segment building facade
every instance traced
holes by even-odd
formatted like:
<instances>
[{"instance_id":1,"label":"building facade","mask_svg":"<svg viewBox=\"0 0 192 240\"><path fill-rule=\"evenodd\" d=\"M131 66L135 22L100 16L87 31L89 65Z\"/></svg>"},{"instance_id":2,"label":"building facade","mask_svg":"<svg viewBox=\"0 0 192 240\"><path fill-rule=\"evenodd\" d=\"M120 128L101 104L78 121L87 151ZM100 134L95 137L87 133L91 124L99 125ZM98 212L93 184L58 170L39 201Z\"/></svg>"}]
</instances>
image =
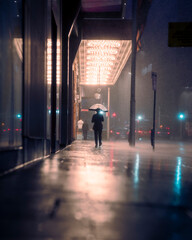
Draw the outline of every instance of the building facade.
<instances>
[{"instance_id":1,"label":"building facade","mask_svg":"<svg viewBox=\"0 0 192 240\"><path fill-rule=\"evenodd\" d=\"M74 101L74 87L75 83L72 79L72 63L78 43L77 33L73 29L75 20L79 10L79 1L75 1L71 4L65 5L64 1L58 0L44 0L40 1L36 0L2 0L0 3L0 27L1 31L0 40L0 174L2 174L47 156L70 144L73 141L75 128L72 126ZM69 48L73 49L69 58Z\"/></svg>"}]
</instances>

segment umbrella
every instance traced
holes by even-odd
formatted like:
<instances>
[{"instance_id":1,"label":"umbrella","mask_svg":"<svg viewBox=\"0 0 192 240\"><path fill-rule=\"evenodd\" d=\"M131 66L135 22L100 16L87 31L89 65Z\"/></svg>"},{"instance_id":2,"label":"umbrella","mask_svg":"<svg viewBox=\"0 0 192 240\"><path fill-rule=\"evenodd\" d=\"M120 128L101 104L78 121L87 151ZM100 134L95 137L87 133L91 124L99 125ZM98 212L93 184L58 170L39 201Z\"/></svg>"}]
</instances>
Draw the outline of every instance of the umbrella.
<instances>
[{"instance_id":1,"label":"umbrella","mask_svg":"<svg viewBox=\"0 0 192 240\"><path fill-rule=\"evenodd\" d=\"M91 111L96 111L98 109L103 111L104 112L108 112L107 108L103 105L101 104L96 104L92 105L89 109Z\"/></svg>"}]
</instances>

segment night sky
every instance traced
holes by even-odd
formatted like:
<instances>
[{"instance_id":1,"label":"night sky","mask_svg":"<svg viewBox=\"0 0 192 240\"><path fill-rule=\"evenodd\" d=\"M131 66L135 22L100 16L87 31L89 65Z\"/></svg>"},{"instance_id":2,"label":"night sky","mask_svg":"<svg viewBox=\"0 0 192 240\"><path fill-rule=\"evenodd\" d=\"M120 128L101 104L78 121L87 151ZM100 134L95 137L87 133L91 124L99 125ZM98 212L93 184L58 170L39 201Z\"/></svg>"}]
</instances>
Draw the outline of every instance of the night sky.
<instances>
[{"instance_id":1,"label":"night sky","mask_svg":"<svg viewBox=\"0 0 192 240\"><path fill-rule=\"evenodd\" d=\"M183 111L188 114L188 118L192 117L192 94L190 90L192 86L192 69L191 65L192 61L192 48L175 48L168 47L168 22L187 22L192 21L192 0L153 0L148 16L141 42L141 50L137 53L136 72L136 115L141 114L150 122L152 121L153 101L153 95L151 77L151 70L157 72L158 77L157 94L157 119L160 119L160 124L170 125L174 128L177 128L177 115L178 111ZM113 95L118 92L119 99L117 103L113 98L112 105L117 111L123 122L129 119L130 91L130 76L129 74L131 61L129 60L115 87L112 90ZM147 68L150 70L149 73L144 74Z\"/></svg>"}]
</instances>

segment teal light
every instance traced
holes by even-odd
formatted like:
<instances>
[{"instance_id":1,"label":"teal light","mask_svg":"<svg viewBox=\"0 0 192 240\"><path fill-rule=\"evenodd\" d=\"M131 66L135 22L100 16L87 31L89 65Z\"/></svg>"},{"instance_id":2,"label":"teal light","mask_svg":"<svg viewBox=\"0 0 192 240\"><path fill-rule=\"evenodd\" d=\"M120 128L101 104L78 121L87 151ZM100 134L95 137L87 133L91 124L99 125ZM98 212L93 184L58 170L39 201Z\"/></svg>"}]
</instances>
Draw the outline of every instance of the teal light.
<instances>
[{"instance_id":1,"label":"teal light","mask_svg":"<svg viewBox=\"0 0 192 240\"><path fill-rule=\"evenodd\" d=\"M179 119L181 120L185 119L185 115L183 113L179 113L178 116Z\"/></svg>"},{"instance_id":2,"label":"teal light","mask_svg":"<svg viewBox=\"0 0 192 240\"><path fill-rule=\"evenodd\" d=\"M21 114L17 114L16 117L20 119L22 117Z\"/></svg>"},{"instance_id":3,"label":"teal light","mask_svg":"<svg viewBox=\"0 0 192 240\"><path fill-rule=\"evenodd\" d=\"M177 163L175 171L174 189L173 189L174 191L177 195L175 199L175 203L178 204L180 203L180 198L179 198L181 193L182 183L182 157L178 156L176 160L177 160Z\"/></svg>"},{"instance_id":4,"label":"teal light","mask_svg":"<svg viewBox=\"0 0 192 240\"><path fill-rule=\"evenodd\" d=\"M140 158L139 154L136 154L135 164L134 169L134 187L137 187L137 185L139 182L139 170Z\"/></svg>"}]
</instances>

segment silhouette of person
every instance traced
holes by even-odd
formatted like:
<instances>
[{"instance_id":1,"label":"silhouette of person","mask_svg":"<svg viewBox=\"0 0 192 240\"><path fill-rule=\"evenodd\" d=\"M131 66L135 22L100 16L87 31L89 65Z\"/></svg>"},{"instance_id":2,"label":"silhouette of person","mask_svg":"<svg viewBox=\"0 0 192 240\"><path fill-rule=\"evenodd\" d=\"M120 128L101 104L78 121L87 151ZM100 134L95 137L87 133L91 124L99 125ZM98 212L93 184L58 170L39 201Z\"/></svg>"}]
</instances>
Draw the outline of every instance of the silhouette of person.
<instances>
[{"instance_id":1,"label":"silhouette of person","mask_svg":"<svg viewBox=\"0 0 192 240\"><path fill-rule=\"evenodd\" d=\"M94 123L93 128L94 132L95 144L96 149L98 146L98 138L99 140L99 146L103 145L102 144L102 132L103 126L102 122L104 121L104 118L102 114L101 115L101 110L102 109L98 108L96 110L97 113L93 115L92 119L92 123Z\"/></svg>"},{"instance_id":2,"label":"silhouette of person","mask_svg":"<svg viewBox=\"0 0 192 240\"><path fill-rule=\"evenodd\" d=\"M87 135L89 128L89 126L86 120L85 120L82 126L82 129L84 140L87 140Z\"/></svg>"},{"instance_id":3,"label":"silhouette of person","mask_svg":"<svg viewBox=\"0 0 192 240\"><path fill-rule=\"evenodd\" d=\"M84 124L83 120L80 119L77 123L78 129L78 130L82 130L83 122Z\"/></svg>"}]
</instances>

